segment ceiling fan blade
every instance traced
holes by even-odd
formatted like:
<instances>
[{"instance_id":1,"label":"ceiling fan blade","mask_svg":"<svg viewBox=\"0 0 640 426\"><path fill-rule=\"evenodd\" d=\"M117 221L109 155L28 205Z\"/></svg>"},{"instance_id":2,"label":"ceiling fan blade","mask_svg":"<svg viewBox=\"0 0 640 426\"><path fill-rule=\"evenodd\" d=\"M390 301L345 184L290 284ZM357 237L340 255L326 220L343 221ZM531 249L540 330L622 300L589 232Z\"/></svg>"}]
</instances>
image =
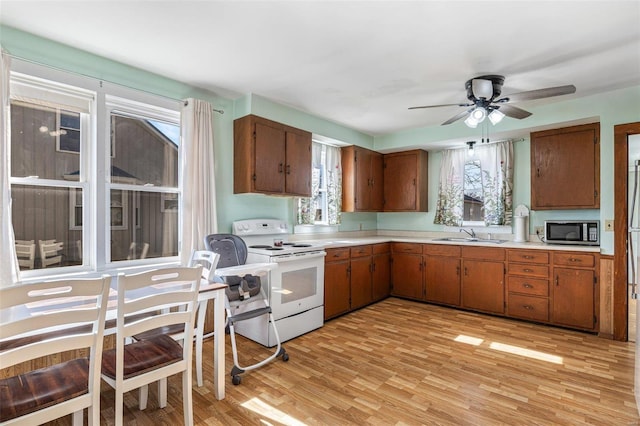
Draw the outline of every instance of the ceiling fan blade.
<instances>
[{"instance_id":1,"label":"ceiling fan blade","mask_svg":"<svg viewBox=\"0 0 640 426\"><path fill-rule=\"evenodd\" d=\"M504 104L499 107L499 111L509 117L519 119L523 119L529 117L532 113L517 107L510 105Z\"/></svg>"},{"instance_id":2,"label":"ceiling fan blade","mask_svg":"<svg viewBox=\"0 0 640 426\"><path fill-rule=\"evenodd\" d=\"M409 107L408 110L417 109L433 108L442 107L455 106L464 107L471 106L474 104L464 104L458 103L454 104L444 104L438 105L420 106Z\"/></svg>"},{"instance_id":3,"label":"ceiling fan blade","mask_svg":"<svg viewBox=\"0 0 640 426\"><path fill-rule=\"evenodd\" d=\"M443 125L447 125L452 123L464 117L470 113L475 107L470 109L469 109L457 114L446 121L441 124Z\"/></svg>"},{"instance_id":4,"label":"ceiling fan blade","mask_svg":"<svg viewBox=\"0 0 640 426\"><path fill-rule=\"evenodd\" d=\"M515 102L538 99L557 96L575 93L577 88L573 85L566 85L564 86L560 86L528 91L516 93L506 96L508 100L507 102Z\"/></svg>"}]
</instances>

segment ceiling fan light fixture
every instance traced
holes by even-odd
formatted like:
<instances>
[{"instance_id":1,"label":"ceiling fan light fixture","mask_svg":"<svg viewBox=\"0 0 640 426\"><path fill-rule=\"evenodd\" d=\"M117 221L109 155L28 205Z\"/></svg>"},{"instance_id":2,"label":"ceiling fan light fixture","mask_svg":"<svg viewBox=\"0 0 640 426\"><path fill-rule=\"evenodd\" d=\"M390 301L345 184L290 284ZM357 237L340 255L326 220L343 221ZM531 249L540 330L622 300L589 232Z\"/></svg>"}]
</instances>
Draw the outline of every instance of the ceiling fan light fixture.
<instances>
[{"instance_id":1,"label":"ceiling fan light fixture","mask_svg":"<svg viewBox=\"0 0 640 426\"><path fill-rule=\"evenodd\" d=\"M479 123L478 122L473 116L472 114L468 114L470 115L465 119L464 123L469 127L472 128L476 128Z\"/></svg>"},{"instance_id":2,"label":"ceiling fan light fixture","mask_svg":"<svg viewBox=\"0 0 640 426\"><path fill-rule=\"evenodd\" d=\"M468 150L468 155L469 157L473 157L474 155L474 144L477 142L473 141L469 141L465 143L468 145L469 149Z\"/></svg>"},{"instance_id":3,"label":"ceiling fan light fixture","mask_svg":"<svg viewBox=\"0 0 640 426\"><path fill-rule=\"evenodd\" d=\"M489 114L488 117L492 124L495 125L499 123L505 116L505 114L501 112L497 109L493 109Z\"/></svg>"}]
</instances>

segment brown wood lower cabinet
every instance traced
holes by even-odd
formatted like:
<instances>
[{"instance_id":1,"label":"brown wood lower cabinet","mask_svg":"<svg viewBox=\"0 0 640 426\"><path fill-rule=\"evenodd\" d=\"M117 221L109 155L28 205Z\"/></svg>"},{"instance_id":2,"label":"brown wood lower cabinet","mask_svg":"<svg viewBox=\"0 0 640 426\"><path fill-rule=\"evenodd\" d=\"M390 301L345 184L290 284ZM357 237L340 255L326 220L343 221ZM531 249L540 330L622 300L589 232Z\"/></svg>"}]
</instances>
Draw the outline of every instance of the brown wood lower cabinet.
<instances>
[{"instance_id":1,"label":"brown wood lower cabinet","mask_svg":"<svg viewBox=\"0 0 640 426\"><path fill-rule=\"evenodd\" d=\"M425 298L427 301L454 306L460 306L461 296L461 247L450 245L433 245L429 244L424 246L423 250L425 254L424 258L425 270Z\"/></svg>"},{"instance_id":2,"label":"brown wood lower cabinet","mask_svg":"<svg viewBox=\"0 0 640 426\"><path fill-rule=\"evenodd\" d=\"M482 312L590 331L597 331L599 326L597 314L599 310L598 263L599 255L595 253L560 250L516 249L466 245L425 244L395 242L391 244L392 260L391 265L392 296L442 304Z\"/></svg>"},{"instance_id":3,"label":"brown wood lower cabinet","mask_svg":"<svg viewBox=\"0 0 640 426\"><path fill-rule=\"evenodd\" d=\"M327 253L325 258L324 315L325 321L389 296L390 282L390 263L389 242L380 244L366 245L351 247L326 249Z\"/></svg>"},{"instance_id":4,"label":"brown wood lower cabinet","mask_svg":"<svg viewBox=\"0 0 640 426\"><path fill-rule=\"evenodd\" d=\"M598 320L596 313L596 308L599 304L599 293L597 275L595 267L597 255L588 253L566 252L554 253L552 291L553 299L552 320L555 324L589 330L597 330Z\"/></svg>"}]
</instances>

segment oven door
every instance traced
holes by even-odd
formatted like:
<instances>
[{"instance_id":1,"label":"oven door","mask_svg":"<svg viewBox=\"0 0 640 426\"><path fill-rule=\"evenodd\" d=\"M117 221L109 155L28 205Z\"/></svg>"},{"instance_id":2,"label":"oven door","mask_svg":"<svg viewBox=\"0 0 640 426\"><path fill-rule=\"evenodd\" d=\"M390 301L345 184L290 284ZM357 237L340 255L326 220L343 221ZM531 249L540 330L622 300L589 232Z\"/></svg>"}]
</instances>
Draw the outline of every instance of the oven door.
<instances>
[{"instance_id":1,"label":"oven door","mask_svg":"<svg viewBox=\"0 0 640 426\"><path fill-rule=\"evenodd\" d=\"M318 251L289 255L272 257L271 261L279 266L270 272L270 282L269 301L275 320L291 316L323 305L324 299L324 258L326 254L324 251Z\"/></svg>"}]
</instances>

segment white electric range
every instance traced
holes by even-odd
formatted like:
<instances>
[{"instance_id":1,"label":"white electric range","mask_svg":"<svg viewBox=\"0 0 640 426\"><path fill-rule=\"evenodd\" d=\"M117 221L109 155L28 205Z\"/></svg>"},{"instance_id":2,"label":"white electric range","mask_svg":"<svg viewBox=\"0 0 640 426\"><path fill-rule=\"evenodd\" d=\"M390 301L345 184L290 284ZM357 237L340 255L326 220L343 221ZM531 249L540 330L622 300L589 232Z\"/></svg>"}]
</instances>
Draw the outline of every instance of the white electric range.
<instances>
[{"instance_id":1,"label":"white electric range","mask_svg":"<svg viewBox=\"0 0 640 426\"><path fill-rule=\"evenodd\" d=\"M276 263L277 267L270 271L266 279L262 278L263 288L267 294L281 341L285 341L321 327L324 321L324 259L326 252L320 244L289 242L290 228L285 221L273 219L252 219L233 222L232 233L242 238L247 246L247 263ZM268 347L276 346L275 339L265 317L259 317L252 320L237 323L236 332Z\"/></svg>"}]
</instances>

